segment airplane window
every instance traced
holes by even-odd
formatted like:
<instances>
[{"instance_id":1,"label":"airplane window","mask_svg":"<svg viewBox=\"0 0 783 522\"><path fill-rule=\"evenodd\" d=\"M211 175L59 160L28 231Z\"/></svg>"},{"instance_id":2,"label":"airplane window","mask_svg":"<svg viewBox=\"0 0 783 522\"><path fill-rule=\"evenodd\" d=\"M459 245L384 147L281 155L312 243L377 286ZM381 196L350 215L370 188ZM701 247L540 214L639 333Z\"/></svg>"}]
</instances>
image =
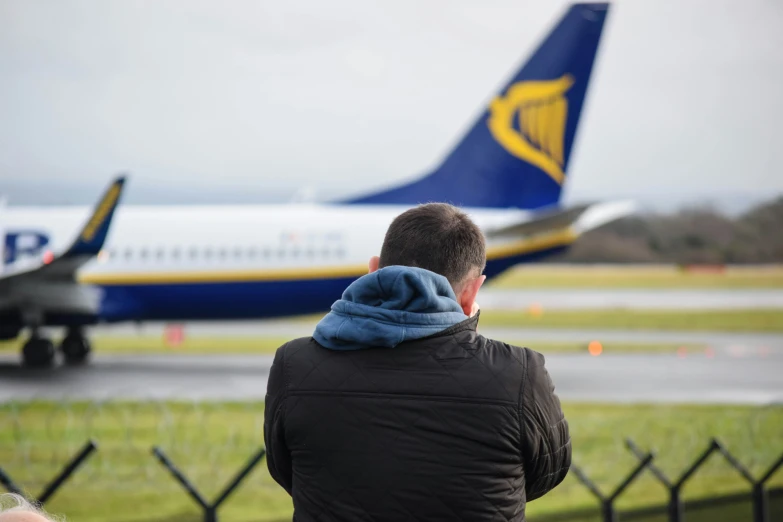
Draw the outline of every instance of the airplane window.
<instances>
[{"instance_id":1,"label":"airplane window","mask_svg":"<svg viewBox=\"0 0 783 522\"><path fill-rule=\"evenodd\" d=\"M281 258L285 257L286 253L285 249L284 248L280 248L277 252L277 256L280 258Z\"/></svg>"},{"instance_id":2,"label":"airplane window","mask_svg":"<svg viewBox=\"0 0 783 522\"><path fill-rule=\"evenodd\" d=\"M295 258L298 257L298 256L300 252L298 248L294 248L291 252L291 256Z\"/></svg>"},{"instance_id":3,"label":"airplane window","mask_svg":"<svg viewBox=\"0 0 783 522\"><path fill-rule=\"evenodd\" d=\"M222 249L222 248L217 251L217 257L221 259L223 259L226 257L227 253L226 249Z\"/></svg>"},{"instance_id":4,"label":"airplane window","mask_svg":"<svg viewBox=\"0 0 783 522\"><path fill-rule=\"evenodd\" d=\"M325 247L322 252L322 257L327 258L330 256L330 249L327 247Z\"/></svg>"},{"instance_id":5,"label":"airplane window","mask_svg":"<svg viewBox=\"0 0 783 522\"><path fill-rule=\"evenodd\" d=\"M145 248L141 249L139 253L139 257L142 259L146 259L148 254L148 252Z\"/></svg>"},{"instance_id":6,"label":"airplane window","mask_svg":"<svg viewBox=\"0 0 783 522\"><path fill-rule=\"evenodd\" d=\"M162 260L164 257L164 250L161 248L159 248L156 253L156 256L158 260Z\"/></svg>"},{"instance_id":7,"label":"airplane window","mask_svg":"<svg viewBox=\"0 0 783 522\"><path fill-rule=\"evenodd\" d=\"M132 250L131 248L127 248L125 251L125 258L129 260L130 259L132 258Z\"/></svg>"},{"instance_id":8,"label":"airplane window","mask_svg":"<svg viewBox=\"0 0 783 522\"><path fill-rule=\"evenodd\" d=\"M338 247L337 251L336 249L336 254L338 258L343 258L345 255L345 251L343 247Z\"/></svg>"},{"instance_id":9,"label":"airplane window","mask_svg":"<svg viewBox=\"0 0 783 522\"><path fill-rule=\"evenodd\" d=\"M248 256L249 258L254 259L258 254L258 252L256 248L251 247L248 251Z\"/></svg>"},{"instance_id":10,"label":"airplane window","mask_svg":"<svg viewBox=\"0 0 783 522\"><path fill-rule=\"evenodd\" d=\"M235 247L234 252L234 254L233 254L235 258L241 258L243 255L243 251L241 247Z\"/></svg>"},{"instance_id":11,"label":"airplane window","mask_svg":"<svg viewBox=\"0 0 783 522\"><path fill-rule=\"evenodd\" d=\"M174 259L179 259L180 253L180 252L179 248L174 248L171 253L171 257Z\"/></svg>"},{"instance_id":12,"label":"airplane window","mask_svg":"<svg viewBox=\"0 0 783 522\"><path fill-rule=\"evenodd\" d=\"M309 258L313 258L315 255L315 250L311 247L306 250L306 256Z\"/></svg>"},{"instance_id":13,"label":"airplane window","mask_svg":"<svg viewBox=\"0 0 783 522\"><path fill-rule=\"evenodd\" d=\"M263 251L263 255L266 259L267 258L271 257L272 253L270 248L269 247L265 247Z\"/></svg>"},{"instance_id":14,"label":"airplane window","mask_svg":"<svg viewBox=\"0 0 783 522\"><path fill-rule=\"evenodd\" d=\"M211 249L207 248L204 251L204 258L206 259L210 259L212 254L212 253Z\"/></svg>"},{"instance_id":15,"label":"airplane window","mask_svg":"<svg viewBox=\"0 0 783 522\"><path fill-rule=\"evenodd\" d=\"M191 247L189 253L190 258L192 259L196 259L198 256L198 249L195 247Z\"/></svg>"}]
</instances>

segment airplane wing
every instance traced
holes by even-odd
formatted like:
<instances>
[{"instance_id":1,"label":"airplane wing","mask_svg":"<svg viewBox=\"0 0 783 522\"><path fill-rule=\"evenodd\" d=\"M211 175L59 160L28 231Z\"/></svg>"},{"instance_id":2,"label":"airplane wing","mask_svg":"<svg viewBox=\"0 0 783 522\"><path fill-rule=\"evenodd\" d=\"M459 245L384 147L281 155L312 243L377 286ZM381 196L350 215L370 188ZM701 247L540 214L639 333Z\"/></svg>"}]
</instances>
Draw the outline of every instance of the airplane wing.
<instances>
[{"instance_id":1,"label":"airplane wing","mask_svg":"<svg viewBox=\"0 0 783 522\"><path fill-rule=\"evenodd\" d=\"M577 205L569 208L542 212L535 215L532 219L487 231L486 236L490 239L509 237L530 236L566 229L571 230L575 235L579 235L587 231L634 212L635 203L627 201Z\"/></svg>"},{"instance_id":2,"label":"airplane wing","mask_svg":"<svg viewBox=\"0 0 783 522\"><path fill-rule=\"evenodd\" d=\"M121 176L113 181L95 208L92 214L71 245L61 254L55 256L50 253L45 255L38 265L26 266L0 275L0 292L19 281L26 278L47 279L74 280L76 270L99 253L102 248L109 230L114 212L119 202L125 181L125 177Z\"/></svg>"},{"instance_id":3,"label":"airplane wing","mask_svg":"<svg viewBox=\"0 0 783 522\"><path fill-rule=\"evenodd\" d=\"M585 212L590 205L585 204L569 208L546 211L536 213L532 219L493 229L487 231L487 237L491 238L511 236L528 236L563 228L572 224L579 216Z\"/></svg>"}]
</instances>

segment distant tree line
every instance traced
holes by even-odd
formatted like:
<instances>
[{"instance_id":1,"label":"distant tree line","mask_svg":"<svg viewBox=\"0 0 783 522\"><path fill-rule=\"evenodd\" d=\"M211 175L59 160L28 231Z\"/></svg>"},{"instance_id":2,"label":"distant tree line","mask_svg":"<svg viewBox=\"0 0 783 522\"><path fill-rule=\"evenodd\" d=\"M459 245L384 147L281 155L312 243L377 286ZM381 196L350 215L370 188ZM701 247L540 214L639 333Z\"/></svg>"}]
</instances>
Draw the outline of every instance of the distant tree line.
<instances>
[{"instance_id":1,"label":"distant tree line","mask_svg":"<svg viewBox=\"0 0 783 522\"><path fill-rule=\"evenodd\" d=\"M734 219L710 208L691 208L672 214L639 214L618 220L585 234L565 254L558 257L556 261L574 263L665 263L688 264L732 264L783 263L783 196L775 200L758 206Z\"/></svg>"}]
</instances>

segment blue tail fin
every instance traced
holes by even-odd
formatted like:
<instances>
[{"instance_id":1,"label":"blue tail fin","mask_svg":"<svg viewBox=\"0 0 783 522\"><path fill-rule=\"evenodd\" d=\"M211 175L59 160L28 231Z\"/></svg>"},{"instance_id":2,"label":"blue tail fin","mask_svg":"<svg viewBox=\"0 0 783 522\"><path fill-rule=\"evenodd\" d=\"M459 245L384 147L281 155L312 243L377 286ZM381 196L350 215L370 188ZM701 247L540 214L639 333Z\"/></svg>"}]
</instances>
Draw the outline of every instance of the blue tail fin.
<instances>
[{"instance_id":1,"label":"blue tail fin","mask_svg":"<svg viewBox=\"0 0 783 522\"><path fill-rule=\"evenodd\" d=\"M535 209L552 205L558 202L601 34L609 4L576 4L571 7L530 59L493 100L474 126L434 172L414 182L385 191L353 199L347 202L355 204L415 204L434 201L449 202L458 206Z\"/></svg>"},{"instance_id":2,"label":"blue tail fin","mask_svg":"<svg viewBox=\"0 0 783 522\"><path fill-rule=\"evenodd\" d=\"M62 257L91 256L97 255L102 248L109 231L113 215L118 205L125 181L125 176L120 176L113 181L95 208L92 214L75 241Z\"/></svg>"}]
</instances>

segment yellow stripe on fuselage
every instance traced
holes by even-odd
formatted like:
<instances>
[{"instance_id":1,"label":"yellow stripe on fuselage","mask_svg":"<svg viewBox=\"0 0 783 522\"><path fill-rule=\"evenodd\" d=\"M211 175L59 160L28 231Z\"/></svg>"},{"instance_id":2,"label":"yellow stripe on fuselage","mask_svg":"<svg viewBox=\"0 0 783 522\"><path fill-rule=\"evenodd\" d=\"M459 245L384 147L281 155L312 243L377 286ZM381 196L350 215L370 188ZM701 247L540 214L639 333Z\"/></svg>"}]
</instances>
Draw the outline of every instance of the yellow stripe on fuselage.
<instances>
[{"instance_id":1,"label":"yellow stripe on fuselage","mask_svg":"<svg viewBox=\"0 0 783 522\"><path fill-rule=\"evenodd\" d=\"M368 272L368 265L351 265L353 266L276 269L248 270L238 270L230 271L222 270L178 272L105 273L99 273L85 274L79 278L79 282L87 284L106 285L161 284L238 282L247 281L275 281L298 280L327 279L349 277L357 277Z\"/></svg>"},{"instance_id":2,"label":"yellow stripe on fuselage","mask_svg":"<svg viewBox=\"0 0 783 522\"><path fill-rule=\"evenodd\" d=\"M257 281L287 281L359 277L367 273L368 269L367 265L348 265L336 267L313 267L228 271L222 270L179 272L161 272L89 273L80 275L79 283L107 286L114 285L164 284L206 283L246 282ZM487 260L501 259L567 245L573 242L577 236L571 229L563 229L510 243L487 248Z\"/></svg>"}]
</instances>

